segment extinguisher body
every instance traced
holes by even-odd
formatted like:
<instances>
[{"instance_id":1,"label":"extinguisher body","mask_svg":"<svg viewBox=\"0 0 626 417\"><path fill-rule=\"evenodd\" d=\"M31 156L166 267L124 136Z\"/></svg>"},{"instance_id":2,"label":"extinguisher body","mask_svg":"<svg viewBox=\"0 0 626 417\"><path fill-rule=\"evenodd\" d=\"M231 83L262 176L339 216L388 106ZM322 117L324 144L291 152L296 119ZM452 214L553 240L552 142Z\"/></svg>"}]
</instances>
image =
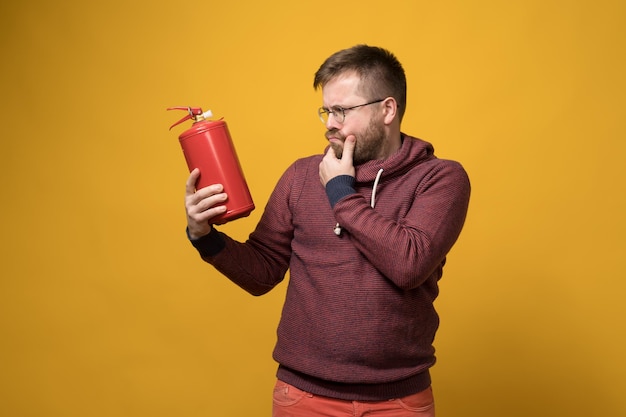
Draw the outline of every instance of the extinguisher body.
<instances>
[{"instance_id":1,"label":"extinguisher body","mask_svg":"<svg viewBox=\"0 0 626 417\"><path fill-rule=\"evenodd\" d=\"M235 219L248 216L255 208L248 186L226 123L222 120L202 120L193 124L191 128L180 134L179 138L180 144L190 171L197 168L201 171L196 184L196 189L200 189L213 184L222 184L228 197L225 204L228 211L210 220L215 224L222 224Z\"/></svg>"}]
</instances>

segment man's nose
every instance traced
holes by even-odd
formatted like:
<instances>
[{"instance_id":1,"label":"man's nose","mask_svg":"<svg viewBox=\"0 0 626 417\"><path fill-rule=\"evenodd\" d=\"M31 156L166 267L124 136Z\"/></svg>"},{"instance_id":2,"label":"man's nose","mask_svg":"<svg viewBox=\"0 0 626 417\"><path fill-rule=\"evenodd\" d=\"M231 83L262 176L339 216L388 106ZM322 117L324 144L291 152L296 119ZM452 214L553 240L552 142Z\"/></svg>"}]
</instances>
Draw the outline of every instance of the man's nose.
<instances>
[{"instance_id":1,"label":"man's nose","mask_svg":"<svg viewBox=\"0 0 626 417\"><path fill-rule=\"evenodd\" d=\"M329 113L325 124L327 129L330 130L338 129L341 127L341 123L337 122L336 118L335 117L335 113L333 112L334 113Z\"/></svg>"}]
</instances>

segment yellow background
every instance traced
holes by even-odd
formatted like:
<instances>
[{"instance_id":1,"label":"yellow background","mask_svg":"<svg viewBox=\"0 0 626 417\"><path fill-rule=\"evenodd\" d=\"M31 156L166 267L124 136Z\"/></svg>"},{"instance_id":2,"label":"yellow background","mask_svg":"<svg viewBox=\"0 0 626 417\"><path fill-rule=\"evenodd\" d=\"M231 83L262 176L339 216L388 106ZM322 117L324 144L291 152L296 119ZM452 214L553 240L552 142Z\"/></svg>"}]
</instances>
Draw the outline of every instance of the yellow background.
<instances>
[{"instance_id":1,"label":"yellow background","mask_svg":"<svg viewBox=\"0 0 626 417\"><path fill-rule=\"evenodd\" d=\"M439 416L626 416L625 258L625 147L626 2L615 0L442 1L236 1L228 2L120 1L92 2L5 2L0 6L1 88L0 337L0 415L10 416L269 416L275 365L271 356L285 285L260 299L247 295L202 262L186 240L183 195L187 171L176 136L185 128L167 129L184 113L164 111L167 106L198 105L226 117L258 209L249 217L221 228L241 240L252 230L279 175L295 158L323 151L323 127L315 114L322 95L312 89L313 73L329 54L357 43L381 45L395 52L405 67L409 82L408 107L403 131L433 142L439 157L462 161L472 178L473 194L466 226L446 265L438 306L443 321L436 343L439 361L432 372Z\"/></svg>"}]
</instances>

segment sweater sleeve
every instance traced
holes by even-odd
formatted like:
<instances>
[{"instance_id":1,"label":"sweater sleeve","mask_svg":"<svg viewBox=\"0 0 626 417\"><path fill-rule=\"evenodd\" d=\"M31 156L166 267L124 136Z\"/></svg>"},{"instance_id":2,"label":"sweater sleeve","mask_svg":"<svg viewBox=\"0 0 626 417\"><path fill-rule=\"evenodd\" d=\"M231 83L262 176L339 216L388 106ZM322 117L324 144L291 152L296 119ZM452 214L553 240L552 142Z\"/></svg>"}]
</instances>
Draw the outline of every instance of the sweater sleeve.
<instances>
[{"instance_id":1,"label":"sweater sleeve","mask_svg":"<svg viewBox=\"0 0 626 417\"><path fill-rule=\"evenodd\" d=\"M204 261L208 262L229 279L252 295L261 295L268 292L283 280L288 269L291 250L291 240L293 236L291 213L288 206L295 167L291 166L282 176L269 199L262 216L254 231L250 235L246 242L238 242L215 228L206 236L192 242Z\"/></svg>"},{"instance_id":2,"label":"sweater sleeve","mask_svg":"<svg viewBox=\"0 0 626 417\"><path fill-rule=\"evenodd\" d=\"M410 208L405 217L399 220L386 218L370 207L367 201L358 194L349 194L336 203L333 210L338 221L350 235L355 246L377 269L397 286L403 289L412 289L418 287L442 266L447 254L459 236L465 220L470 196L470 185L468 177L461 165L453 161L439 160L417 190Z\"/></svg>"}]
</instances>

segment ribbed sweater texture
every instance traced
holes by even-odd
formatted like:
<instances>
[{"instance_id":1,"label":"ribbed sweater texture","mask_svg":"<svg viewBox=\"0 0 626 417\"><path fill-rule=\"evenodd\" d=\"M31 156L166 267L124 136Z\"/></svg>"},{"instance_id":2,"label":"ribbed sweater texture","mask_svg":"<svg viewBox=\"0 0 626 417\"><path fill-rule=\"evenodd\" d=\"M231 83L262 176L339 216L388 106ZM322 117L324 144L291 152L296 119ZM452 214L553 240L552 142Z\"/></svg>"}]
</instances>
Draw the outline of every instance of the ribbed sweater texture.
<instances>
[{"instance_id":1,"label":"ribbed sweater texture","mask_svg":"<svg viewBox=\"0 0 626 417\"><path fill-rule=\"evenodd\" d=\"M323 154L297 160L283 174L269 199L258 225L246 242L237 242L214 228L210 234L192 242L204 260L252 295L263 295L282 281L289 269L289 279L273 357L279 363L278 378L314 394L349 400L382 400L401 397L427 388L430 383L428 369L436 363L433 342L439 322L433 303L438 294L438 285L447 254L459 236L465 220L470 196L470 184L466 172L458 162L436 158L432 144L404 134L401 149L385 160L371 161L356 167L356 177L331 179L326 188L319 181L319 167ZM383 169L376 191L375 206L370 207L375 177ZM332 231L338 222L342 228L338 236Z\"/></svg>"}]
</instances>

